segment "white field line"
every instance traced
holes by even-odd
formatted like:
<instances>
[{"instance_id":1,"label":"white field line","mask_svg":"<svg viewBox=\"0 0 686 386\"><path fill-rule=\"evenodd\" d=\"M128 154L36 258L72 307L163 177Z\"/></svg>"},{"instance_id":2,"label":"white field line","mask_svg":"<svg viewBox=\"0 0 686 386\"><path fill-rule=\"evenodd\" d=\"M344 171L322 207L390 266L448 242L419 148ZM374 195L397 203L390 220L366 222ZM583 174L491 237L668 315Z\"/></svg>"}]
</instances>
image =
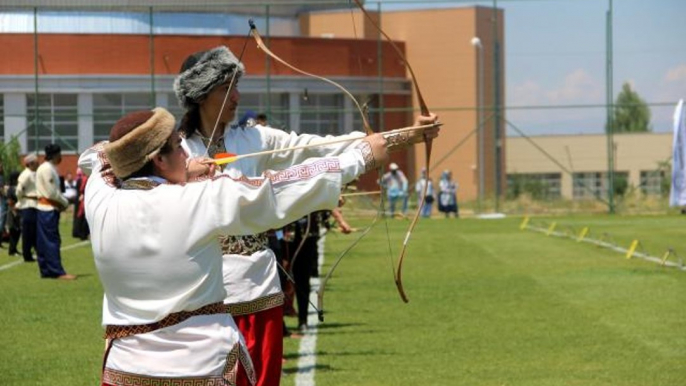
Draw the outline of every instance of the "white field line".
<instances>
[{"instance_id":1,"label":"white field line","mask_svg":"<svg viewBox=\"0 0 686 386\"><path fill-rule=\"evenodd\" d=\"M686 271L686 267L682 264L669 261L665 261L664 264L661 258L637 251L634 251L632 257L638 257L644 260L656 263L662 265L679 269L680 270ZM628 253L628 249L623 248L608 242L589 238L585 238L580 241L610 249L623 254ZM529 225L525 228L535 231L553 236L564 238L567 238L578 241L578 239L575 235L574 237L564 233L555 231L549 233L548 229L541 228Z\"/></svg>"},{"instance_id":2,"label":"white field line","mask_svg":"<svg viewBox=\"0 0 686 386\"><path fill-rule=\"evenodd\" d=\"M86 245L90 243L90 241L86 240L87 241L83 241L63 247L59 250L64 251L80 247ZM24 263L24 261L23 260L19 260L2 266L0 266L0 271L8 269L20 264Z\"/></svg>"},{"instance_id":3,"label":"white field line","mask_svg":"<svg viewBox=\"0 0 686 386\"><path fill-rule=\"evenodd\" d=\"M317 312L310 309L308 315L308 329L301 340L298 352L299 356L295 381L295 386L315 386L316 356L317 328L319 322ZM320 278L311 278L311 285L310 300L313 304L317 304L317 294L320 284ZM322 274L322 267L324 260L324 253L325 235L318 240L318 249L319 253L318 260L319 273Z\"/></svg>"}]
</instances>

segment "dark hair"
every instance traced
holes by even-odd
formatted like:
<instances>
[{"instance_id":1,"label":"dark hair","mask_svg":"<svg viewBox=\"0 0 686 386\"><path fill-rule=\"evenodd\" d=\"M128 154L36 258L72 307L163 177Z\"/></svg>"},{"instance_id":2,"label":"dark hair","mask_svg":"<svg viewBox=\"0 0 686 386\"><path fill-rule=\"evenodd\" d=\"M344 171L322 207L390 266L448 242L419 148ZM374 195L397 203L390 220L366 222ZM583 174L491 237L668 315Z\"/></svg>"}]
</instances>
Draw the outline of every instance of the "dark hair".
<instances>
[{"instance_id":1,"label":"dark hair","mask_svg":"<svg viewBox=\"0 0 686 386\"><path fill-rule=\"evenodd\" d=\"M197 131L200 124L200 113L198 105L193 105L191 109L187 110L181 119L178 129L183 135L184 137L189 138Z\"/></svg>"},{"instance_id":2,"label":"dark hair","mask_svg":"<svg viewBox=\"0 0 686 386\"><path fill-rule=\"evenodd\" d=\"M47 145L46 145L44 149L45 153L45 160L49 161L55 158L56 156L61 154L61 147L57 144L52 143Z\"/></svg>"}]
</instances>

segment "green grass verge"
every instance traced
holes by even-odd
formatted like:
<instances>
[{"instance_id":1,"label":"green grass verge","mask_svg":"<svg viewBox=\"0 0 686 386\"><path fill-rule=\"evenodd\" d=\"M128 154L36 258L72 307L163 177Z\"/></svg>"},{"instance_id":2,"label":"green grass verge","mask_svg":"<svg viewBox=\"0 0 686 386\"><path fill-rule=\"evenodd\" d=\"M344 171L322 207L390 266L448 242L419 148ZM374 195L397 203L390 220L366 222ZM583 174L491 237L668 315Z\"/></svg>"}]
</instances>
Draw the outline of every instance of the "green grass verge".
<instances>
[{"instance_id":1,"label":"green grass verge","mask_svg":"<svg viewBox=\"0 0 686 386\"><path fill-rule=\"evenodd\" d=\"M318 330L316 380L318 385L388 385L411 384L454 385L682 385L686 377L686 335L683 330L686 317L686 272L665 268L590 245L517 229L521 218L501 220L422 220L413 236L404 269L404 283L411 303L403 305L393 283L383 222L346 257L329 284L326 300L326 321ZM73 283L39 279L36 264L21 264L0 272L0 385L97 385L103 346L100 323L102 293L88 246L63 252L63 263L68 271L82 276ZM618 243L638 238L652 254L659 254L669 246L679 248L685 235L684 218L677 216L643 217L577 216L554 219L577 228L589 225L594 233L611 232ZM293 384L299 340L287 339L284 386ZM335 256L352 238L334 233L327 238L327 263L322 273L327 271ZM402 240L407 221L389 221L394 258ZM0 251L0 266L18 260ZM61 233L68 236L70 227L65 223ZM77 242L65 235L64 245Z\"/></svg>"},{"instance_id":2,"label":"green grass verge","mask_svg":"<svg viewBox=\"0 0 686 386\"><path fill-rule=\"evenodd\" d=\"M663 268L637 259L627 260L620 254L590 245L518 230L520 219L501 220L434 220L422 222L416 231L404 269L404 284L410 298L410 304L402 304L391 279L384 232L379 228L345 260L330 283L327 299L327 322L319 328L316 385L387 385L410 384L452 385L681 385L686 378L686 346L685 321L686 272ZM655 248L681 242L686 234L682 217L617 217L596 216L555 219L560 222L612 233L619 239L639 238ZM348 241L338 235L328 239L327 259L330 264L336 250L342 249ZM391 221L391 235L404 235L405 222ZM287 354L297 351L295 342L288 342ZM295 360L285 368L294 373ZM393 243L396 255L400 240L396 238ZM294 376L289 375L286 385L292 384Z\"/></svg>"}]
</instances>

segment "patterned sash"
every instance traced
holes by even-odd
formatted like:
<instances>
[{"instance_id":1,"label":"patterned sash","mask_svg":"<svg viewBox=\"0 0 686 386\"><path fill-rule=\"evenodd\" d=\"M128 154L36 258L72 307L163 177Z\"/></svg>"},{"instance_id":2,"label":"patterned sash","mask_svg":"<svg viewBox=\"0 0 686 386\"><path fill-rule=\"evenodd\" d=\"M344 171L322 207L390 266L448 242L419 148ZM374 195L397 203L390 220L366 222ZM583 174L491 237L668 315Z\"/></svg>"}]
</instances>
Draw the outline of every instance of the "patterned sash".
<instances>
[{"instance_id":1,"label":"patterned sash","mask_svg":"<svg viewBox=\"0 0 686 386\"><path fill-rule=\"evenodd\" d=\"M133 335L147 333L174 325L182 322L193 316L227 313L227 306L220 302L205 306L193 311L184 311L173 313L157 322L139 325L106 325L104 338L111 340L126 337Z\"/></svg>"}]
</instances>

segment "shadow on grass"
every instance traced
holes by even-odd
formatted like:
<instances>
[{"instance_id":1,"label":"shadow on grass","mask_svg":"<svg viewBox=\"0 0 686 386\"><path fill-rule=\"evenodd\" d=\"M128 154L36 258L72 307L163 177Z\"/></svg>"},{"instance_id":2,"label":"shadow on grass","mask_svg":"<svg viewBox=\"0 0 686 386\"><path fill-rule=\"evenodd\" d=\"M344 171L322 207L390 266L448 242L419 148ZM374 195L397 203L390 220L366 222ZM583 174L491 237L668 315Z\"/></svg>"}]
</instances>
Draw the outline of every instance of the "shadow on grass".
<instances>
[{"instance_id":1,"label":"shadow on grass","mask_svg":"<svg viewBox=\"0 0 686 386\"><path fill-rule=\"evenodd\" d=\"M337 357L369 356L380 356L395 355L388 352L384 352L375 350L359 351L334 351L332 352L319 350L315 352L315 356L320 357L330 356ZM297 360L299 357L298 353L292 353L286 354L283 357L289 361L293 360Z\"/></svg>"},{"instance_id":2,"label":"shadow on grass","mask_svg":"<svg viewBox=\"0 0 686 386\"><path fill-rule=\"evenodd\" d=\"M313 370L318 371L336 371L334 368L328 365L318 364L311 366L306 366L299 369L297 366L297 362L292 365L291 367L290 362L287 362L289 365L283 367L282 372L287 375L294 375L300 371L304 371L304 372Z\"/></svg>"},{"instance_id":3,"label":"shadow on grass","mask_svg":"<svg viewBox=\"0 0 686 386\"><path fill-rule=\"evenodd\" d=\"M324 322L317 325L317 331L349 327L362 326L367 325L364 323L330 323Z\"/></svg>"}]
</instances>

